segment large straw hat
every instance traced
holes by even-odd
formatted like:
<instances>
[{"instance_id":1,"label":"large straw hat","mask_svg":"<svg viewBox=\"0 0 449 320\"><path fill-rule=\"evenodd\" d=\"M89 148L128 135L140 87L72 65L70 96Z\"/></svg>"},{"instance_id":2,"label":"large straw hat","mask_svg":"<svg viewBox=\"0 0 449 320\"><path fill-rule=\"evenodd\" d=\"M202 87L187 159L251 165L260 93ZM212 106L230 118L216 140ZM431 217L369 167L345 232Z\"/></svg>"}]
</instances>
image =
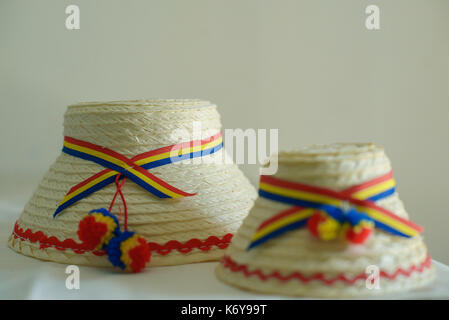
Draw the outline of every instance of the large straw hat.
<instances>
[{"instance_id":1,"label":"large straw hat","mask_svg":"<svg viewBox=\"0 0 449 320\"><path fill-rule=\"evenodd\" d=\"M348 297L380 294L420 287L430 282L434 277L434 270L421 235L421 228L410 221L396 190L390 163L382 148L369 144L333 144L326 146L314 146L291 152L281 152L278 156L278 172L273 176L261 176L258 199L232 241L216 271L218 278L229 284L252 291L288 295L326 297ZM276 161L276 157L272 157L270 161Z\"/></svg>"},{"instance_id":2,"label":"large straw hat","mask_svg":"<svg viewBox=\"0 0 449 320\"><path fill-rule=\"evenodd\" d=\"M220 259L232 236L251 207L256 196L254 189L221 147L220 118L215 105L201 100L158 100L122 101L102 103L85 103L69 106L64 119L64 150L47 172L17 221L9 241L9 246L16 251L36 258L64 263L100 266L123 265L120 259L114 262L105 244L113 237L117 240L116 245L124 245L121 241L131 237L131 233L124 233L125 223L128 230L145 239L133 238L134 244L144 243L150 250L140 246L146 262L151 254L150 266L182 264ZM97 189L81 199L69 197L86 187L81 185L88 179L111 167L111 163L122 160L129 165L120 176L117 171L109 170L112 176L106 185L99 184ZM150 152L150 164L144 165L133 157ZM102 225L86 225L82 227L80 223L90 211L100 209L84 222ZM110 233L100 234L101 239L90 239L94 229ZM184 155L172 163L171 149L175 150L175 156ZM111 216L107 211L112 201ZM93 240L102 242L91 245ZM155 187L151 184L155 181L159 184ZM120 230L116 228L117 221L120 225ZM104 158L110 155L115 159Z\"/></svg>"}]
</instances>

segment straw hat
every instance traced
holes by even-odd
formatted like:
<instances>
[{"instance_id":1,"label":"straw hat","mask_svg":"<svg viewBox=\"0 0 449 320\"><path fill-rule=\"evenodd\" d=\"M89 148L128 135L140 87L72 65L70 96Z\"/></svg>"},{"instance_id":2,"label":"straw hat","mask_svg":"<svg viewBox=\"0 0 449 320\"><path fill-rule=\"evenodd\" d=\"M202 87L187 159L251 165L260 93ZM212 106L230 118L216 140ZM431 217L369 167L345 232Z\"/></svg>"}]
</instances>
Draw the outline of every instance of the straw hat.
<instances>
[{"instance_id":1,"label":"straw hat","mask_svg":"<svg viewBox=\"0 0 449 320\"><path fill-rule=\"evenodd\" d=\"M36 258L64 263L103 266L115 265L132 271L140 271L151 256L150 266L183 264L219 259L256 198L256 193L248 181L222 149L221 124L215 105L202 100L156 100L83 103L69 106L64 117L64 149L45 175L17 221L8 245L16 251Z\"/></svg>"},{"instance_id":2,"label":"straw hat","mask_svg":"<svg viewBox=\"0 0 449 320\"><path fill-rule=\"evenodd\" d=\"M299 296L332 297L349 297L375 295L421 287L434 279L434 269L420 233L422 228L410 221L396 190L390 163L382 148L369 144L333 144L325 146L314 146L290 152L281 152L278 156L278 172L273 176L261 176L258 199L232 241L216 271L218 278L229 284L252 291ZM276 157L272 157L270 161L276 161Z\"/></svg>"}]
</instances>

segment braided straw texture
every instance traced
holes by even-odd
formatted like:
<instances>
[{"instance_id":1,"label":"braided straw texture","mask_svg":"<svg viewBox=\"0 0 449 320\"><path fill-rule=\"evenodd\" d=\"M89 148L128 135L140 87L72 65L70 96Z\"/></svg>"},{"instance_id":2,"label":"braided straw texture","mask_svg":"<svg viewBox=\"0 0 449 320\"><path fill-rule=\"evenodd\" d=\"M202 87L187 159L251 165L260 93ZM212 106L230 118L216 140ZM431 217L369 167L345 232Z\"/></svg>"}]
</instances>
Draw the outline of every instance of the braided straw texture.
<instances>
[{"instance_id":1,"label":"braided straw texture","mask_svg":"<svg viewBox=\"0 0 449 320\"><path fill-rule=\"evenodd\" d=\"M255 190L233 161L223 162L226 153L222 149L214 154L201 158L174 163L151 169L150 172L172 185L187 192L198 192L195 196L178 199L159 199L127 179L122 189L128 208L128 229L136 232L148 240L162 245L173 239L183 243L191 239L205 240L212 235L221 238L226 234L235 232L250 209L256 196ZM159 100L121 101L105 103L86 103L69 106L64 119L64 135L106 147L130 157L155 149L181 142L206 138L219 132L221 128L220 118L215 105L199 100ZM111 184L66 209L54 220L52 216L58 204L71 187L83 181L104 168L98 164L61 153L42 180L24 209L17 223L24 230L41 231L48 236L54 236L60 240L69 239L79 240L76 233L80 219L91 210L103 207L108 208L117 187ZM11 248L26 255L50 261L101 266L110 266L106 256L96 256L91 252L77 253L52 247L41 249L38 242L34 243L11 235L9 242ZM217 260L225 251L215 246L208 251L194 249L185 254L175 250L166 255L153 254L150 265L168 265ZM201 124L201 136L194 137L193 121ZM119 216L118 204L122 205L119 197L111 212Z\"/></svg>"},{"instance_id":2,"label":"braided straw texture","mask_svg":"<svg viewBox=\"0 0 449 320\"><path fill-rule=\"evenodd\" d=\"M289 232L277 237L250 251L246 251L252 235L261 222L291 206L258 197L253 207L227 249L226 256L239 266L243 266L250 274L245 276L241 269L232 271L224 262L217 267L216 272L218 278L227 283L249 290L261 292L288 295L324 297L352 297L373 295L419 287L428 283L434 278L434 269L430 264L420 272L412 272L406 277L400 270L413 270L424 264L429 255L421 237L407 238L393 236L376 229L364 245L349 245L340 241L325 242L312 237L306 228ZM290 152L281 152L278 157L279 169L275 176L281 179L337 190L341 190L367 181L387 173L391 170L390 162L382 149L371 144L335 144L324 146L314 146ZM380 290L366 289L366 279L361 278L356 281L337 281L327 284L321 280L301 281L295 278L281 282L276 276L263 280L255 274L256 271L265 275L277 273L283 278L298 272L305 277L311 277L320 274L326 279L344 276L348 280L364 274L369 265L374 265L390 276L399 273L396 277L380 277ZM409 218L397 193L391 196L376 203L403 218Z\"/></svg>"}]
</instances>

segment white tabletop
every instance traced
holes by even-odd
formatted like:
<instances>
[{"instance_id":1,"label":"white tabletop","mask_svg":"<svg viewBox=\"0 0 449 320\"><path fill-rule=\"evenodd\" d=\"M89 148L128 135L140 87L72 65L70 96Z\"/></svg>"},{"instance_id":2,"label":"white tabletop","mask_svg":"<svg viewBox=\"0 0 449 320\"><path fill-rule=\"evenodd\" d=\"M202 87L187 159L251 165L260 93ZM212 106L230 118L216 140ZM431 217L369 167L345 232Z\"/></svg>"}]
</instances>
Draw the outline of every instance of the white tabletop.
<instances>
[{"instance_id":1,"label":"white tabletop","mask_svg":"<svg viewBox=\"0 0 449 320\"><path fill-rule=\"evenodd\" d=\"M286 299L286 297L256 294L236 289L220 282L215 278L214 271L216 263L203 263L166 267L156 267L139 274L126 274L110 269L79 266L80 284L79 289L67 289L66 284L66 265L49 262L45 262L18 254L7 247L7 241L14 223L23 208L15 202L1 200L0 208L0 299ZM437 280L430 286L411 292L381 297L389 299L449 299L449 267L434 260L437 272Z\"/></svg>"}]
</instances>

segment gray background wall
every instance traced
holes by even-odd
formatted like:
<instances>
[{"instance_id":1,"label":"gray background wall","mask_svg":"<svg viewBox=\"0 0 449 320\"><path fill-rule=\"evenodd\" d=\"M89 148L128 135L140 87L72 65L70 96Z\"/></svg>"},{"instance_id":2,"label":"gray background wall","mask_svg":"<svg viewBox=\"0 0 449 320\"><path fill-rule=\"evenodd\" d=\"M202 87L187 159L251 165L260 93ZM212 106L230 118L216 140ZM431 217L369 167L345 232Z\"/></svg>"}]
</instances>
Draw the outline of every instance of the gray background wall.
<instances>
[{"instance_id":1,"label":"gray background wall","mask_svg":"<svg viewBox=\"0 0 449 320\"><path fill-rule=\"evenodd\" d=\"M205 98L218 104L225 128L279 128L280 147L284 148L337 141L371 141L384 146L393 163L401 197L413 219L426 227L425 237L434 258L449 264L449 206L448 193L449 127L449 0L345 1L212 1L208 0L176 1L14 1L0 0L0 185L1 197L23 205L45 171L60 151L62 136L62 120L66 105L80 101L159 97ZM78 4L81 11L81 30L69 31L65 28L65 7L70 4ZM376 3L380 8L381 30L369 32L365 27L365 6ZM257 182L258 168L255 164L242 167L253 182Z\"/></svg>"}]
</instances>

